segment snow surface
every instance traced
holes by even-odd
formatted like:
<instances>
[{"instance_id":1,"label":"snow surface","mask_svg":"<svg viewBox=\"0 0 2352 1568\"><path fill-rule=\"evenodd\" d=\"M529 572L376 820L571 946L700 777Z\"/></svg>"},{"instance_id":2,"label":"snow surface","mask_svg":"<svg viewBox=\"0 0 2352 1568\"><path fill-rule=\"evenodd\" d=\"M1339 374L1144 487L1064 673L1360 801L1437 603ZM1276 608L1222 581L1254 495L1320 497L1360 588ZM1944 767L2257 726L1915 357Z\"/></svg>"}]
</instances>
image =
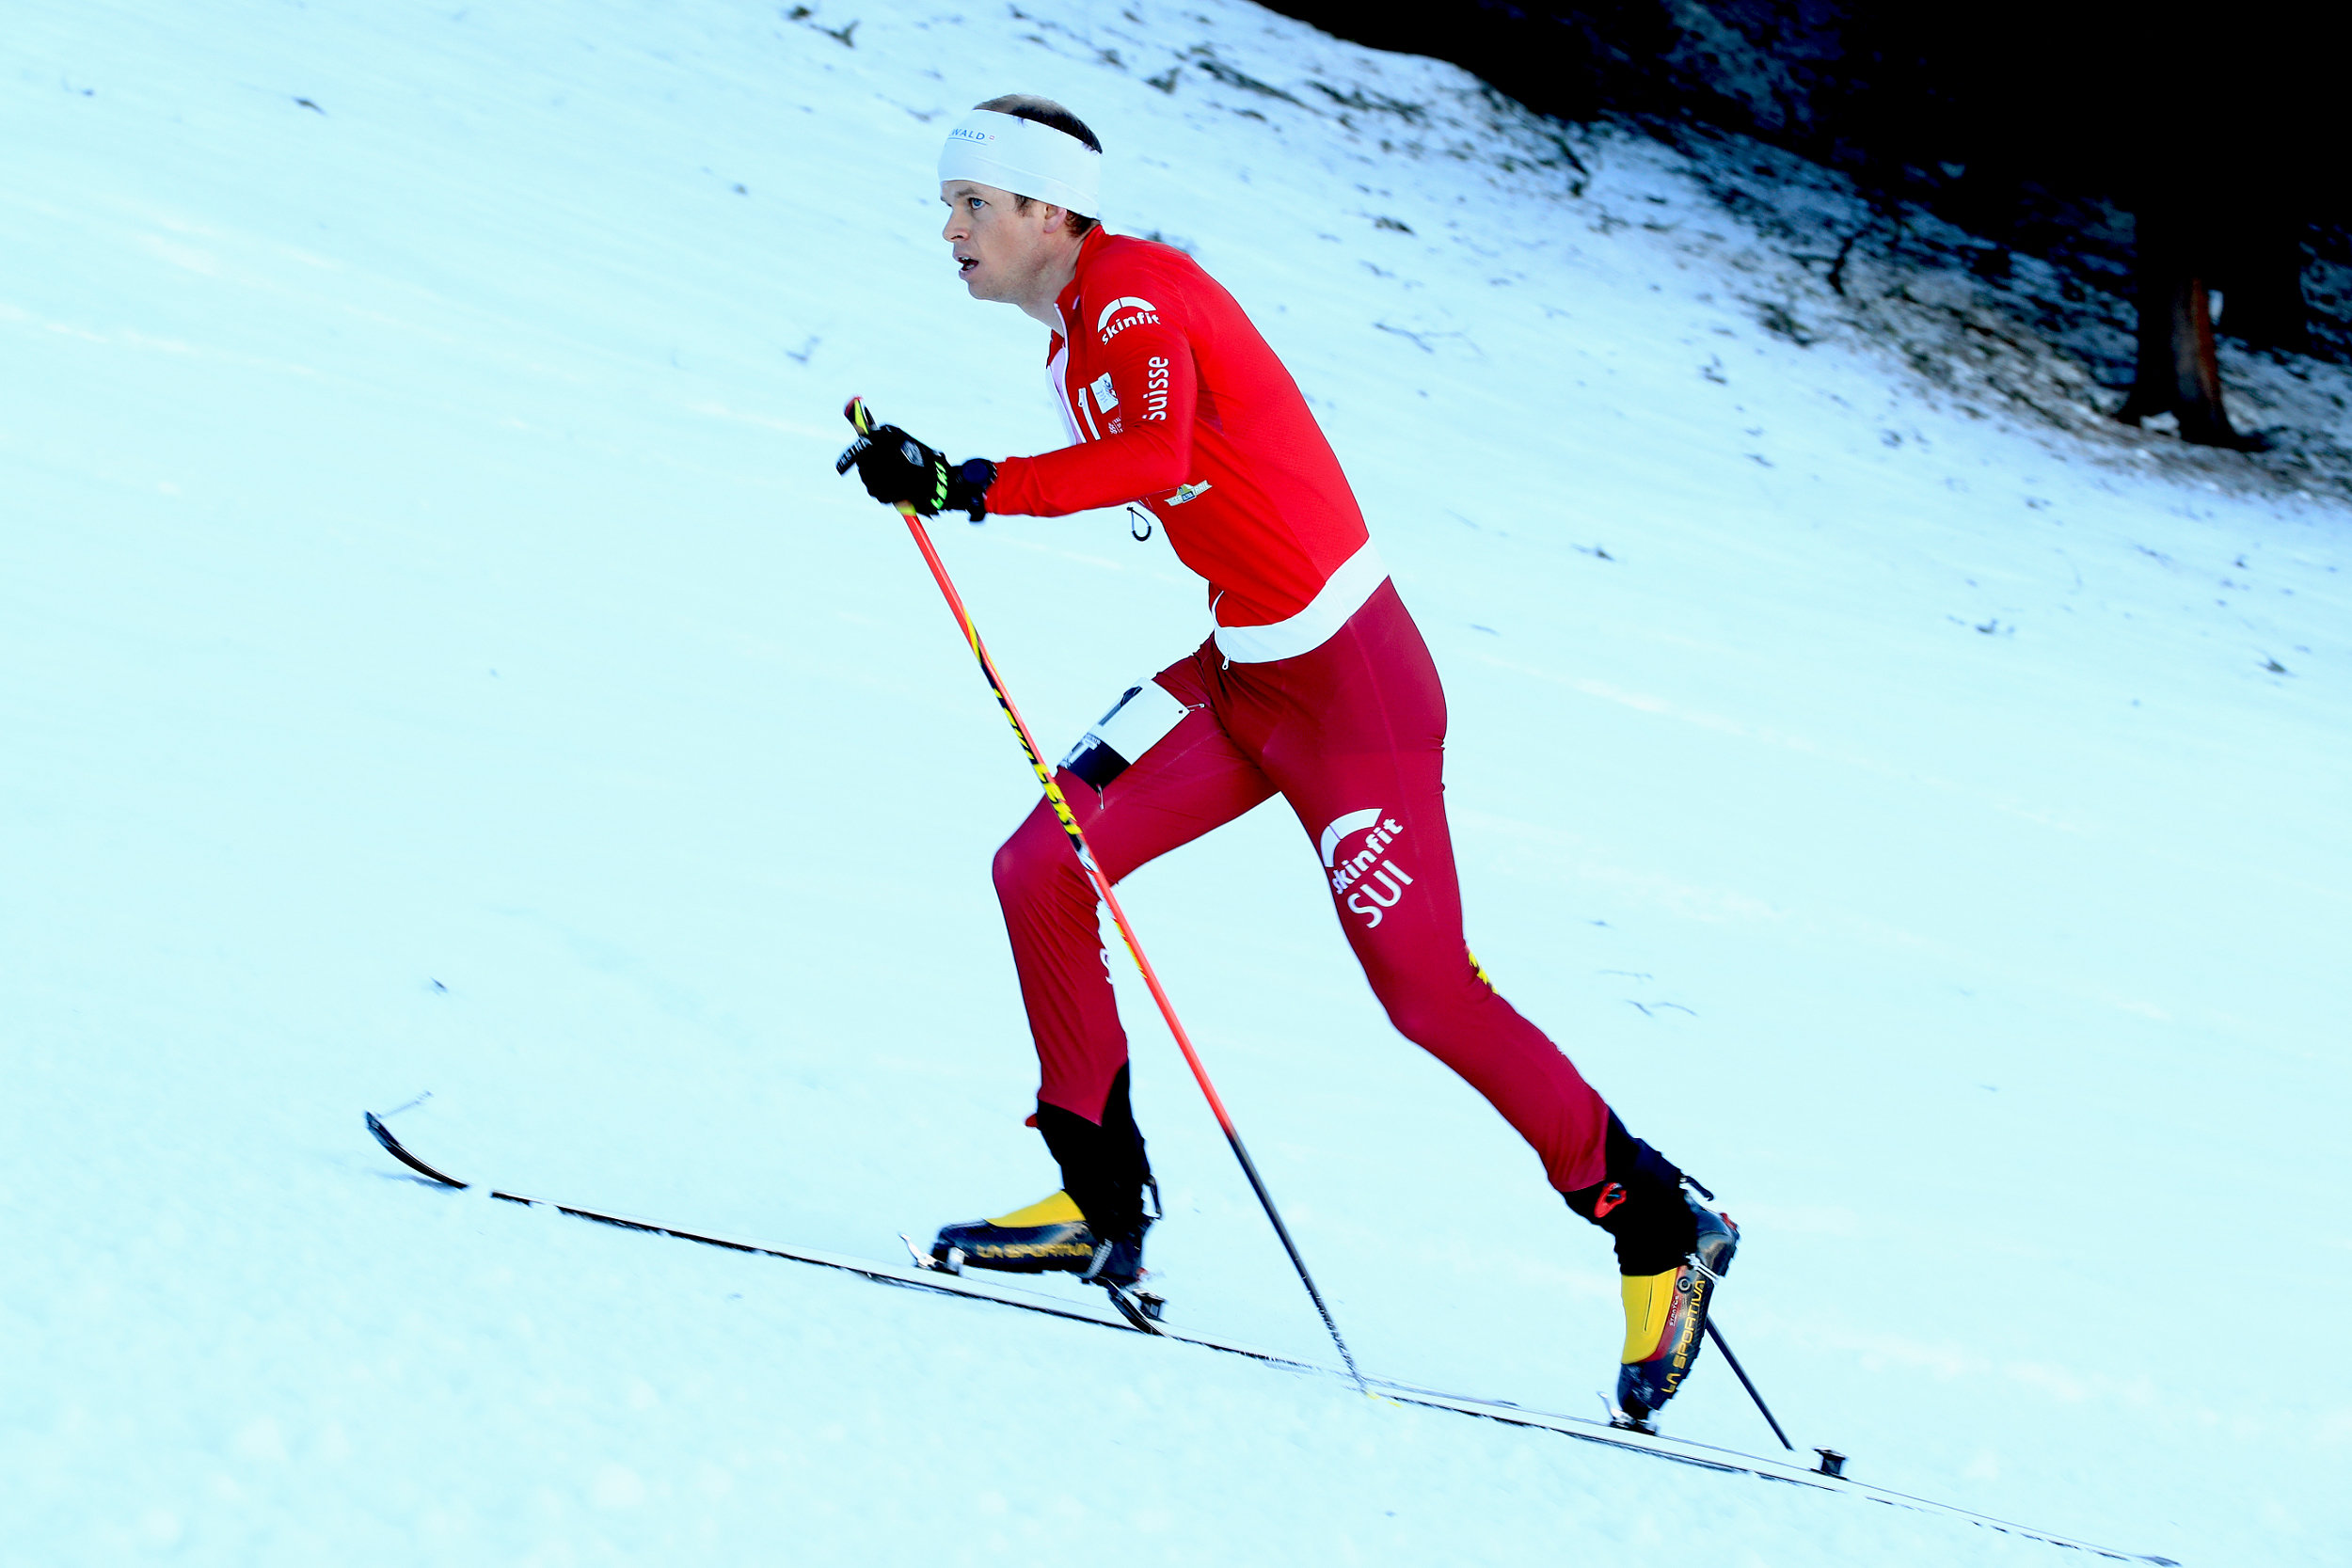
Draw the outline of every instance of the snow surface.
<instances>
[{"instance_id":1,"label":"snow surface","mask_svg":"<svg viewBox=\"0 0 2352 1568\"><path fill-rule=\"evenodd\" d=\"M2341 1203L2352 755L2344 512L2187 488L1938 404L1890 360L1761 328L1737 262L1684 242L1733 222L1650 143L1580 132L1581 197L1556 147L1450 68L1361 51L1228 0L951 9L511 0L453 8L31 0L0 43L0 1558L12 1562L1482 1561L2045 1562L2055 1549L1969 1526L1367 1401L1339 1382L600 1227L420 1186L366 1141L358 1113L433 1093L395 1123L430 1158L522 1190L876 1258L938 1223L1028 1201L1053 1181L1025 1114L1034 1073L985 867L1034 787L898 524L830 471L850 392L960 456L1058 441L1032 323L965 301L943 249L930 172L945 114L1008 88L1062 97L1104 136L1114 226L1182 238L1250 309L1316 404L1451 684L1454 819L1477 952L1643 1132L1715 1186L1746 1231L1721 1320L1799 1441L1845 1449L1857 1477L2189 1563L2344 1561L2352 1401L2341 1317L2352 1250ZM1386 1374L1581 1413L1611 1377L1618 1328L1610 1259L1481 1101L1389 1031L1348 958L1295 824L1278 806L1133 879L1127 903L1364 1363ZM1204 632L1197 580L1113 515L940 529L941 547L1049 748ZM1143 1112L1172 1209L1152 1253L1184 1323L1324 1360L1320 1330L1131 975L1121 974ZM1761 1449L1770 1434L1714 1362L1669 1413L1684 1435Z\"/></svg>"}]
</instances>

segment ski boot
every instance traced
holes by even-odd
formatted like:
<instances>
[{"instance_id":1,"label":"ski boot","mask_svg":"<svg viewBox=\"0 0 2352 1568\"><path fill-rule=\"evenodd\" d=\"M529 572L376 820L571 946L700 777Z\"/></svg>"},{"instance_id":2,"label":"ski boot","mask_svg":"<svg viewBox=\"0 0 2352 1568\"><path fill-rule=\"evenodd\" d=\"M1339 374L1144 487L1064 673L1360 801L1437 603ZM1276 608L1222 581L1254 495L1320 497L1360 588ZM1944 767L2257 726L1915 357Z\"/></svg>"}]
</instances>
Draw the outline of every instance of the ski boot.
<instances>
[{"instance_id":1,"label":"ski boot","mask_svg":"<svg viewBox=\"0 0 2352 1568\"><path fill-rule=\"evenodd\" d=\"M1098 1245L1082 1212L1065 1191L1057 1191L1040 1201L999 1217L946 1226L940 1230L930 1251L934 1264L951 1273L961 1273L965 1266L1024 1275L1055 1272L1084 1273L1090 1265Z\"/></svg>"},{"instance_id":2,"label":"ski boot","mask_svg":"<svg viewBox=\"0 0 2352 1568\"><path fill-rule=\"evenodd\" d=\"M1069 1273L1104 1289L1116 1308L1136 1328L1152 1333L1165 1311L1162 1298L1141 1289L1143 1235L1161 1213L1157 1182L1148 1175L1143 1179L1152 1201L1132 1228L1119 1237L1098 1237L1067 1191L1058 1191L1030 1206L997 1218L944 1227L931 1247L930 1266L960 1275L965 1268L1023 1274Z\"/></svg>"},{"instance_id":3,"label":"ski boot","mask_svg":"<svg viewBox=\"0 0 2352 1568\"><path fill-rule=\"evenodd\" d=\"M932 1250L936 1264L959 1273L965 1266L1025 1273L1068 1272L1104 1289L1116 1308L1136 1328L1153 1333L1164 1305L1158 1297L1140 1291L1144 1233L1162 1215L1158 1188L1131 1110L1128 1067L1122 1062L1110 1082L1100 1117L1092 1120L1061 1106L1041 1101L1028 1123L1039 1130L1061 1171L1064 1188L1038 1203L997 1219L947 1227L941 1231Z\"/></svg>"},{"instance_id":4,"label":"ski boot","mask_svg":"<svg viewBox=\"0 0 2352 1568\"><path fill-rule=\"evenodd\" d=\"M1727 1216L1703 1207L1695 1195L1680 1193L1692 1215L1696 1238L1691 1252L1676 1267L1647 1275L1625 1275L1620 1283L1628 1327L1616 1387L1616 1403L1627 1423L1636 1430L1655 1433L1654 1414L1676 1393L1700 1353L1713 1293L1731 1262L1740 1233Z\"/></svg>"},{"instance_id":5,"label":"ski boot","mask_svg":"<svg viewBox=\"0 0 2352 1568\"><path fill-rule=\"evenodd\" d=\"M1616 1424L1654 1433L1654 1414L1677 1391L1699 1353L1713 1292L1736 1248L1738 1230L1726 1218L1704 1208L1686 1187L1712 1196L1645 1143L1632 1137L1613 1113L1607 1125L1604 1180L1565 1195L1572 1210L1611 1234L1618 1259L1627 1329L1616 1390Z\"/></svg>"}]
</instances>

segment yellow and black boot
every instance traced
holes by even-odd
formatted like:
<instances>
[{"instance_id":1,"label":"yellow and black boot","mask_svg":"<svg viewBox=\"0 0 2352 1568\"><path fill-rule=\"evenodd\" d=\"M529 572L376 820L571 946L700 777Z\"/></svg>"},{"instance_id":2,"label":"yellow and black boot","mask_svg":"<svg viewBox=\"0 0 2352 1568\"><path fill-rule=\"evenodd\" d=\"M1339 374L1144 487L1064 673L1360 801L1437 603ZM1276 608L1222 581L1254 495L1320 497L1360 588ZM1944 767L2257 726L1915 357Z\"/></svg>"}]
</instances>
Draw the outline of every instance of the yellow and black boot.
<instances>
[{"instance_id":1,"label":"yellow and black boot","mask_svg":"<svg viewBox=\"0 0 2352 1568\"><path fill-rule=\"evenodd\" d=\"M1142 1275L1143 1235L1158 1216L1157 1191L1129 1102L1127 1069L1122 1065L1113 1082L1101 1120L1092 1122L1062 1107L1041 1103L1034 1120L1062 1170L1064 1188L1039 1202L997 1218L947 1226L939 1232L931 1255L940 1265L957 1272L965 1267L1020 1273L1069 1272L1111 1290L1114 1297L1132 1291Z\"/></svg>"},{"instance_id":2,"label":"yellow and black boot","mask_svg":"<svg viewBox=\"0 0 2352 1568\"><path fill-rule=\"evenodd\" d=\"M1617 1256L1628 1328L1616 1390L1616 1404L1629 1425L1653 1432L1652 1417L1679 1387L1698 1354L1712 1294L1736 1248L1738 1229L1684 1190L1691 1179L1645 1142L1631 1136L1613 1113L1607 1130L1604 1180L1564 1196L1576 1212L1610 1233Z\"/></svg>"},{"instance_id":3,"label":"yellow and black boot","mask_svg":"<svg viewBox=\"0 0 2352 1568\"><path fill-rule=\"evenodd\" d=\"M1068 1272L1104 1289L1115 1308L1136 1328L1155 1333L1166 1305L1160 1296L1141 1289L1143 1234L1158 1216L1157 1183L1147 1175L1145 1180L1153 1201L1132 1227L1118 1236L1100 1237L1066 1189L1005 1216L942 1227L930 1253L936 1266L960 1275L967 1267L1015 1273Z\"/></svg>"},{"instance_id":4,"label":"yellow and black boot","mask_svg":"<svg viewBox=\"0 0 2352 1568\"><path fill-rule=\"evenodd\" d=\"M1692 1252L1675 1267L1650 1275L1623 1276L1620 1282L1628 1327L1615 1394L1617 1406L1631 1426L1654 1432L1653 1416L1678 1389L1699 1355L1712 1297L1736 1251L1738 1230L1726 1215L1705 1209L1693 1195L1680 1194L1693 1214L1697 1240Z\"/></svg>"},{"instance_id":5,"label":"yellow and black boot","mask_svg":"<svg viewBox=\"0 0 2352 1568\"><path fill-rule=\"evenodd\" d=\"M1057 1191L1040 1201L999 1217L946 1226L940 1230L931 1250L932 1259L952 1273L966 1267L1023 1274L1056 1272L1084 1273L1096 1252L1096 1240L1083 1212L1066 1191Z\"/></svg>"}]
</instances>

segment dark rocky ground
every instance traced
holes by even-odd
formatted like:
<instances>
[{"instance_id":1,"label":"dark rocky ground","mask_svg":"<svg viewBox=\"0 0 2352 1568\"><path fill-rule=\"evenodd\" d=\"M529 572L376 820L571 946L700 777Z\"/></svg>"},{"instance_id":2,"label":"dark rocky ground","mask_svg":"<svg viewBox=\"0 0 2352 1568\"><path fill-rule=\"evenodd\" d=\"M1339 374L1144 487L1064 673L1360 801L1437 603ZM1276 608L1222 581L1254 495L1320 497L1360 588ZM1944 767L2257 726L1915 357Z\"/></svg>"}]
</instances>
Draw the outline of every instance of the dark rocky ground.
<instances>
[{"instance_id":1,"label":"dark rocky ground","mask_svg":"<svg viewBox=\"0 0 2352 1568\"><path fill-rule=\"evenodd\" d=\"M2000 245L1912 205L1871 202L1845 177L1747 137L1688 128L1613 126L1597 135L1652 135L1668 143L1734 224L1731 236L1693 244L1724 248L1757 283L1750 301L1763 325L1798 341L1837 337L1889 352L1937 394L1972 412L2002 412L2045 428L2109 460L2161 467L2234 488L2352 498L2352 263L2326 254L2304 275L2315 341L2311 355L2250 350L2228 335L2225 298L2218 349L2230 414L2239 432L2262 436L2267 450L2240 453L2179 441L2169 415L2140 431L2113 420L2133 376L2135 317L2112 212L2086 210L2078 230L2057 235L2042 255Z\"/></svg>"},{"instance_id":2,"label":"dark rocky ground","mask_svg":"<svg viewBox=\"0 0 2352 1568\"><path fill-rule=\"evenodd\" d=\"M1944 22L1848 0L1481 0L1444 9L1371 10L1316 0L1266 0L1278 9L1380 48L1440 55L1504 90L1418 106L1422 135L1450 119L1539 145L1546 126L1588 164L1615 135L1645 135L1676 149L1740 231L1692 236L1694 248L1722 244L1756 279L1758 319L1798 341L1845 336L1892 351L1921 380L1969 409L2006 410L2118 461L2162 465L2217 483L2352 496L2352 218L2327 182L2328 58L2312 48L2320 13L2295 6L2212 19L2194 52L2090 9L2012 0ZM2312 341L2308 355L2250 351L2221 326L2221 366L2232 421L2268 449L2252 454L2185 448L2169 417L2143 433L2112 422L2133 372L2132 218L2087 194L2151 176L2242 224L2287 205L2319 215L2302 281ZM2195 94L2202 131L2171 135L2145 85L2161 78ZM1980 167L1929 161L1935 158L1976 151ZM1567 119L1543 120L1520 102Z\"/></svg>"}]
</instances>

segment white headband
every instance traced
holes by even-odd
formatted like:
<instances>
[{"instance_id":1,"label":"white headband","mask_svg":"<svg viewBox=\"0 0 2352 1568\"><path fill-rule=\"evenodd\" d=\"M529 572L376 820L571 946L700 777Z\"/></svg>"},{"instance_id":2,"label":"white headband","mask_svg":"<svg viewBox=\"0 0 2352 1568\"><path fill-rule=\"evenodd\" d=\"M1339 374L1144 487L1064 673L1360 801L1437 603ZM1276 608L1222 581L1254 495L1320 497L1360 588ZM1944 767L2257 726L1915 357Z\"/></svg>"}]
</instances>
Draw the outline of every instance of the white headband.
<instances>
[{"instance_id":1,"label":"white headband","mask_svg":"<svg viewBox=\"0 0 2352 1568\"><path fill-rule=\"evenodd\" d=\"M1102 156L1076 137L1039 122L996 111L974 110L949 133L937 166L940 181L968 180L1047 202L1082 216L1098 217Z\"/></svg>"}]
</instances>

